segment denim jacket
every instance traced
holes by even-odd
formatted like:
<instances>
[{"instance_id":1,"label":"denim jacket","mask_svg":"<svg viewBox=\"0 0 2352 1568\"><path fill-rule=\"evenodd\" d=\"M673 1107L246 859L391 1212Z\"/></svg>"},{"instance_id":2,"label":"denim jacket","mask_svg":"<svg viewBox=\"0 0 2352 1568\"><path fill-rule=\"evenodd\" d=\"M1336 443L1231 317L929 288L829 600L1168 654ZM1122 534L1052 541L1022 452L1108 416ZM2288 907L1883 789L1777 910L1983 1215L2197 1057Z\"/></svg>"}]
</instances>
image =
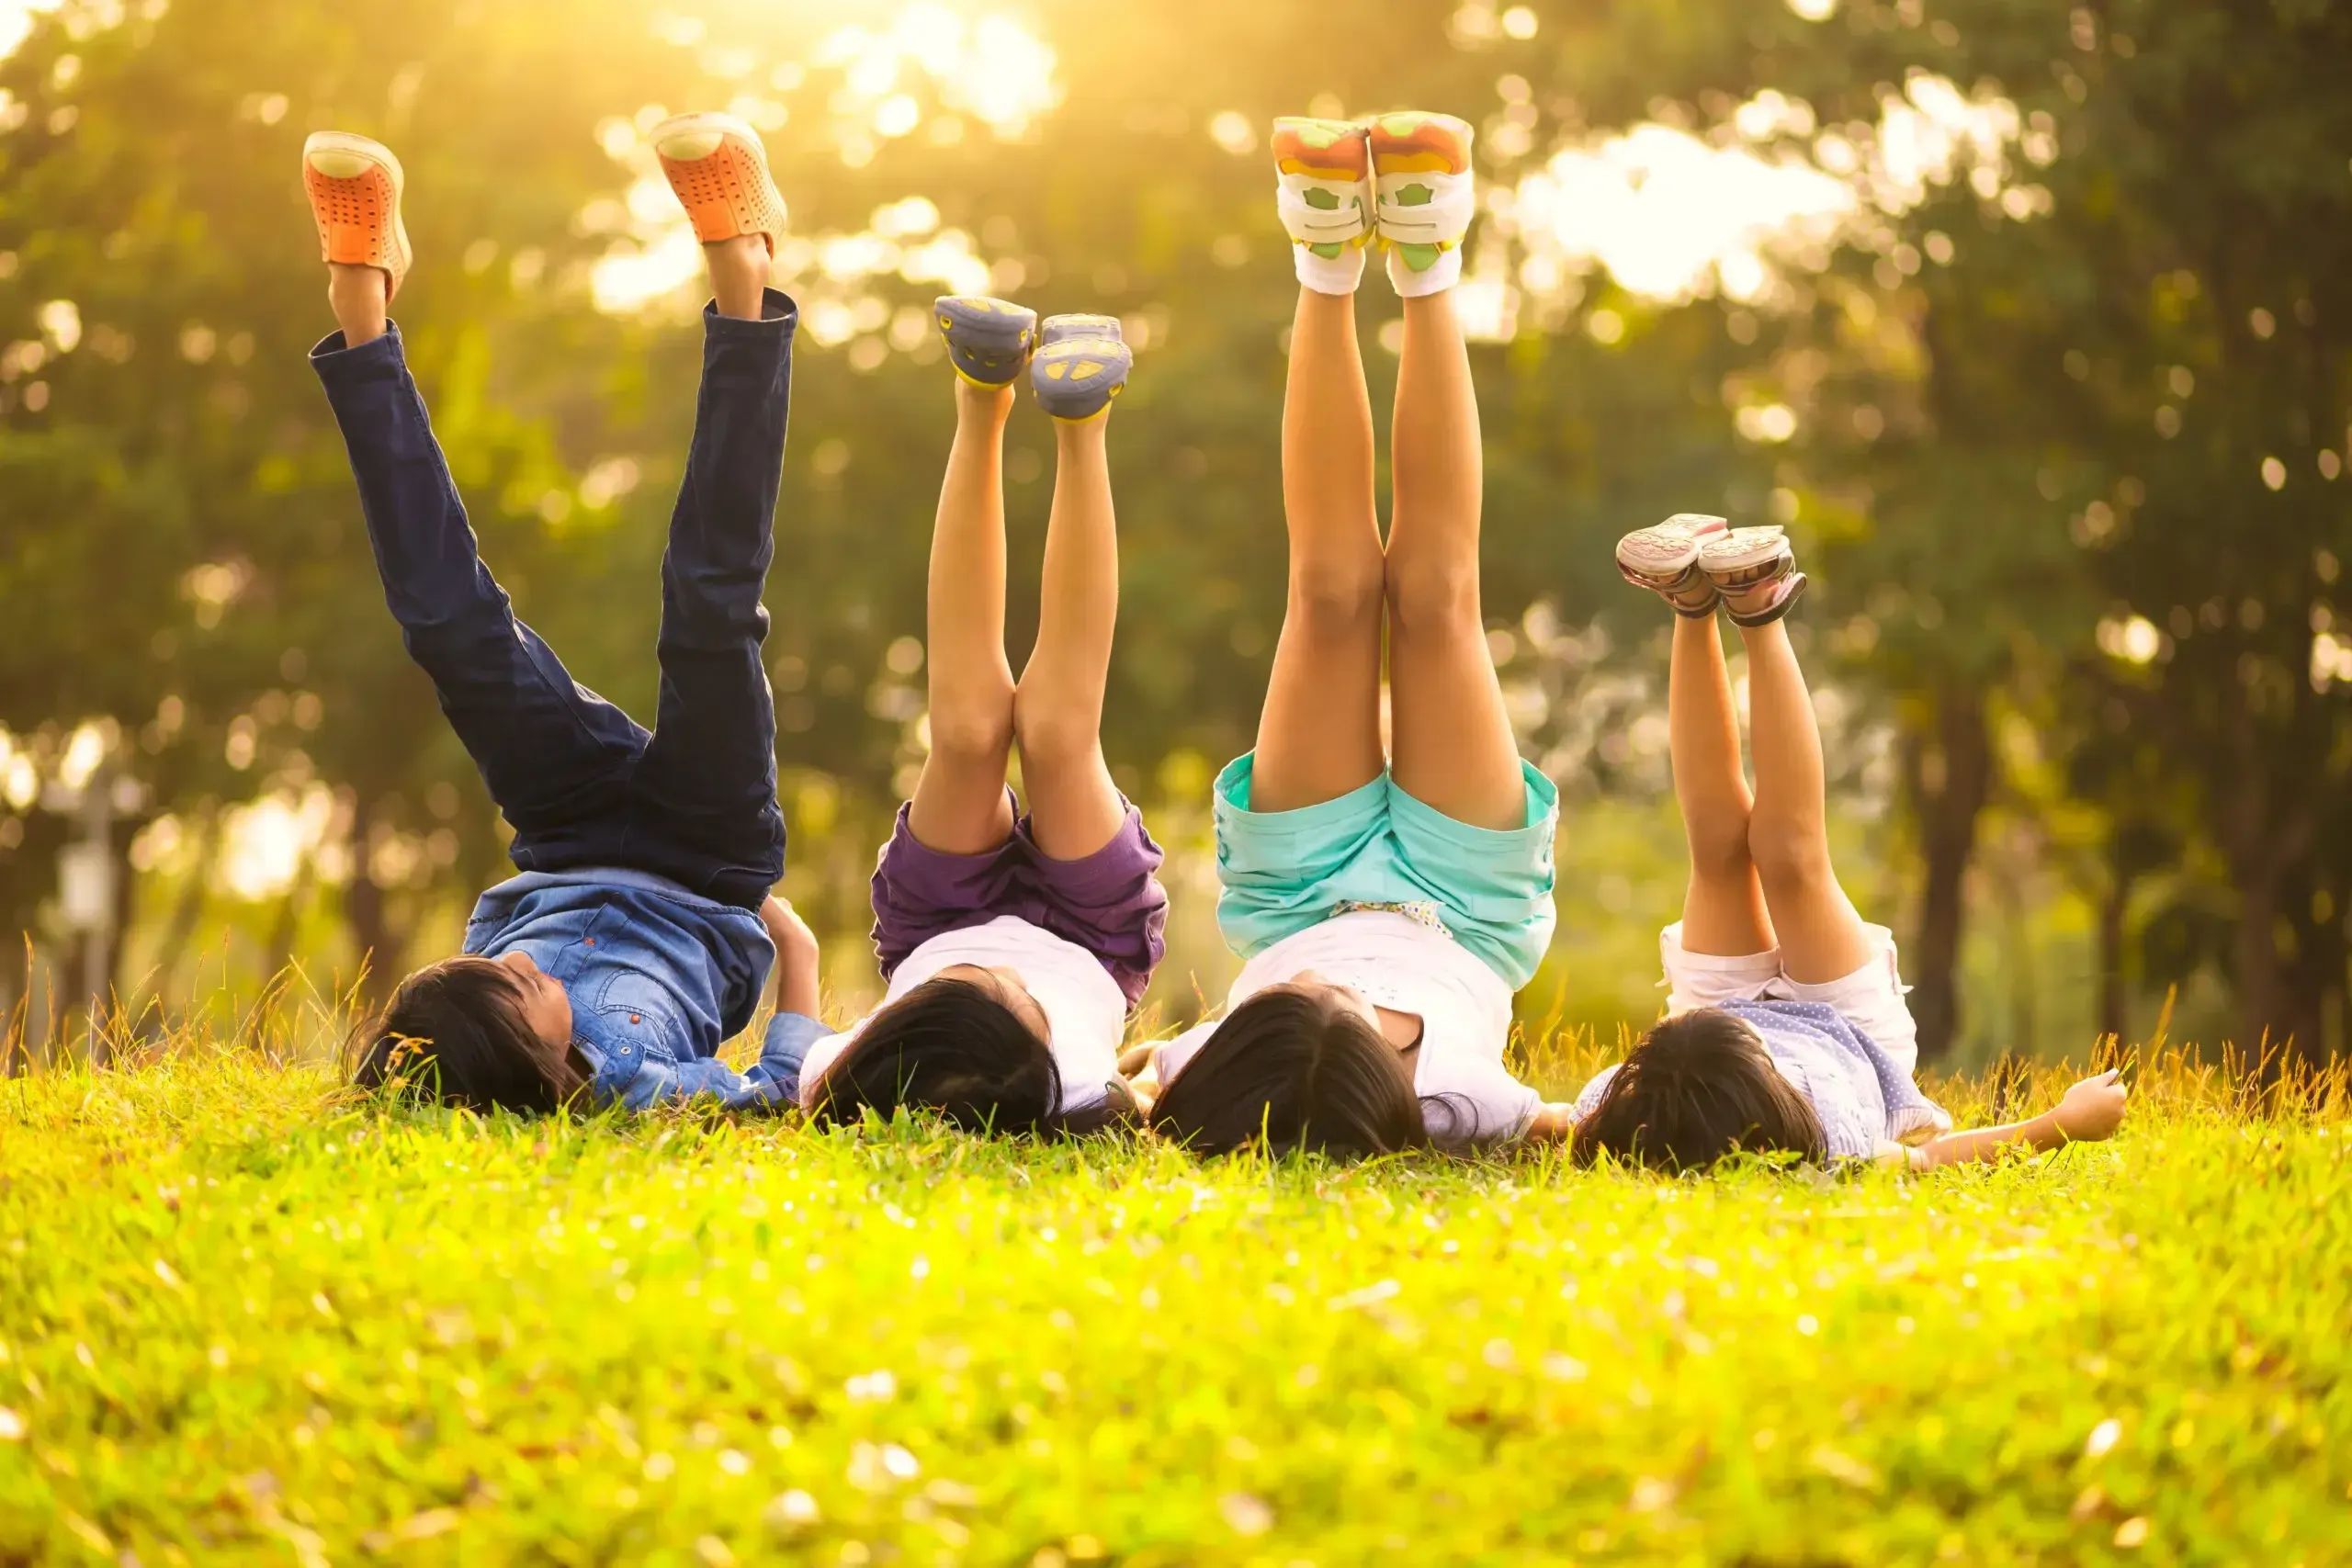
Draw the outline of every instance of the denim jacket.
<instances>
[{"instance_id":1,"label":"denim jacket","mask_svg":"<svg viewBox=\"0 0 2352 1568\"><path fill-rule=\"evenodd\" d=\"M776 1107L796 1103L800 1066L812 1042L829 1032L819 1020L779 1012L767 1028L760 1060L740 1075L716 1058L721 1044L747 1026L775 957L772 941L753 911L699 897L678 884L647 873L603 867L520 874L483 893L469 921L463 951L492 958L518 949L565 988L572 1007L573 1043L594 1067L594 1100L636 1111L671 1100L711 1100L725 1107Z\"/></svg>"}]
</instances>

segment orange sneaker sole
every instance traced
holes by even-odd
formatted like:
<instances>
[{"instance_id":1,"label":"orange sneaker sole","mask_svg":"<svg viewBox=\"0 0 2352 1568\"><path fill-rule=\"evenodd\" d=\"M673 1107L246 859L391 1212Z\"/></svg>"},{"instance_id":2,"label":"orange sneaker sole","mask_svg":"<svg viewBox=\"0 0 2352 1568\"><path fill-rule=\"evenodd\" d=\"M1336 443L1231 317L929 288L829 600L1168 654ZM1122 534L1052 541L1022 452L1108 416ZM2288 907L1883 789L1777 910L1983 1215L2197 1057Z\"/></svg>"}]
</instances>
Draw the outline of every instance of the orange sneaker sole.
<instances>
[{"instance_id":1,"label":"orange sneaker sole","mask_svg":"<svg viewBox=\"0 0 2352 1568\"><path fill-rule=\"evenodd\" d=\"M1458 175L1470 170L1470 127L1453 117L1416 110L1375 117L1370 123L1370 145L1374 170L1385 175L1421 173Z\"/></svg>"},{"instance_id":2,"label":"orange sneaker sole","mask_svg":"<svg viewBox=\"0 0 2352 1568\"><path fill-rule=\"evenodd\" d=\"M1288 117L1275 120L1271 145L1280 173L1338 182L1361 181L1370 177L1371 161L1368 138L1362 127L1349 122Z\"/></svg>"},{"instance_id":3,"label":"orange sneaker sole","mask_svg":"<svg viewBox=\"0 0 2352 1568\"><path fill-rule=\"evenodd\" d=\"M651 136L665 177L686 211L697 240L707 244L754 233L768 237L772 254L779 243L786 222L786 206L767 166L763 145L753 128L729 115L706 113L674 117L656 127ZM673 156L673 150L692 150L694 156Z\"/></svg>"},{"instance_id":4,"label":"orange sneaker sole","mask_svg":"<svg viewBox=\"0 0 2352 1568\"><path fill-rule=\"evenodd\" d=\"M380 143L345 132L317 132L306 140L303 154L304 184L319 234L322 260L333 264L376 266L388 274L390 292L396 292L410 265L412 254L401 209L404 175L398 159Z\"/></svg>"}]
</instances>

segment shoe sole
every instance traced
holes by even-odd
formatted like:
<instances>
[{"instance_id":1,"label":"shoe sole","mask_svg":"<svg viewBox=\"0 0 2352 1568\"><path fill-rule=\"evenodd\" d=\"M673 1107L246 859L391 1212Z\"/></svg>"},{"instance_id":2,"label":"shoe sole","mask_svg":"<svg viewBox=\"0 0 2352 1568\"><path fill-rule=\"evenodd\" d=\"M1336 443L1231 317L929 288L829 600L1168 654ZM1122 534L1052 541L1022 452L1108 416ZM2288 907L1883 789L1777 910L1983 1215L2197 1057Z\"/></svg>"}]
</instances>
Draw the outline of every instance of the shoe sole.
<instances>
[{"instance_id":1,"label":"shoe sole","mask_svg":"<svg viewBox=\"0 0 2352 1568\"><path fill-rule=\"evenodd\" d=\"M302 152L305 186L319 233L323 261L338 265L376 266L387 273L390 287L387 293L396 292L411 265L413 254L401 210L405 174L396 155L380 142L351 133L322 130L307 137Z\"/></svg>"},{"instance_id":2,"label":"shoe sole","mask_svg":"<svg viewBox=\"0 0 2352 1568\"><path fill-rule=\"evenodd\" d=\"M1334 182L1363 181L1371 176L1371 138L1366 127L1351 122L1286 116L1274 121L1272 144L1279 173Z\"/></svg>"},{"instance_id":3,"label":"shoe sole","mask_svg":"<svg viewBox=\"0 0 2352 1568\"><path fill-rule=\"evenodd\" d=\"M1376 177L1428 173L1457 175L1470 172L1474 132L1466 122L1455 117L1425 111L1405 111L1374 118L1368 129L1373 170Z\"/></svg>"},{"instance_id":4,"label":"shoe sole","mask_svg":"<svg viewBox=\"0 0 2352 1568\"><path fill-rule=\"evenodd\" d=\"M656 126L650 137L669 184L686 211L697 240L707 244L757 233L769 238L772 253L784 227L786 209L767 164L764 144L755 130L739 118L722 113L704 112L675 116Z\"/></svg>"},{"instance_id":5,"label":"shoe sole","mask_svg":"<svg viewBox=\"0 0 2352 1568\"><path fill-rule=\"evenodd\" d=\"M984 388L996 389L1012 386L1028 363L1036 342L1036 312L1012 302L984 296L947 296L934 300L934 315L954 367L967 381Z\"/></svg>"},{"instance_id":6,"label":"shoe sole","mask_svg":"<svg viewBox=\"0 0 2352 1568\"><path fill-rule=\"evenodd\" d=\"M1041 348L1032 366L1032 380L1040 407L1055 418L1080 423L1105 412L1111 401L1123 391L1133 363L1132 351L1122 342L1105 338L1069 338Z\"/></svg>"},{"instance_id":7,"label":"shoe sole","mask_svg":"<svg viewBox=\"0 0 2352 1568\"><path fill-rule=\"evenodd\" d=\"M1726 520L1703 514L1678 513L1658 525L1625 535L1617 547L1616 558L1620 569L1634 578L1661 580L1670 585L1698 561L1702 549L1711 537L1721 535L1727 527Z\"/></svg>"},{"instance_id":8,"label":"shoe sole","mask_svg":"<svg viewBox=\"0 0 2352 1568\"><path fill-rule=\"evenodd\" d=\"M1702 570L1720 582L1726 577L1740 577L1781 559L1793 559L1784 529L1774 525L1730 530L1704 542L1696 558Z\"/></svg>"},{"instance_id":9,"label":"shoe sole","mask_svg":"<svg viewBox=\"0 0 2352 1568\"><path fill-rule=\"evenodd\" d=\"M1039 333L1040 350L1060 343L1079 339L1101 340L1124 344L1123 329L1118 318L1102 314L1075 313L1052 316L1046 319Z\"/></svg>"}]
</instances>

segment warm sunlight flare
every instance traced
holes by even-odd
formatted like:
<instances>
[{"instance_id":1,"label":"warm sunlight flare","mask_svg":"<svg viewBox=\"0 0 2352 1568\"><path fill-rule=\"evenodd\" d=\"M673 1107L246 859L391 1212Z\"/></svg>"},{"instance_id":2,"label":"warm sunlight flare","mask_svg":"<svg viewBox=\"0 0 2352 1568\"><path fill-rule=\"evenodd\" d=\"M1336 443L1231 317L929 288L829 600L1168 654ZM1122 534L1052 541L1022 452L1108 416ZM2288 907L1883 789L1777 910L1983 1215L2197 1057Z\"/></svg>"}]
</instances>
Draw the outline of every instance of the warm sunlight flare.
<instances>
[{"instance_id":1,"label":"warm sunlight flare","mask_svg":"<svg viewBox=\"0 0 2352 1568\"><path fill-rule=\"evenodd\" d=\"M1059 102L1054 50L1013 18L995 14L969 16L933 0L903 6L886 25L851 22L825 34L804 56L780 59L765 69L741 61L743 89L728 109L769 132L791 123L819 123L838 158L851 168L864 167L889 141L918 136L949 145L975 131L1003 139L1021 137ZM939 228L936 208L919 195L879 210L867 231L792 238L778 260L786 280L820 278L804 303L813 336L829 345L855 335L856 283L889 274L949 292L978 292L989 287L990 274L972 235ZM642 137L667 111L650 105L629 118L607 120L599 142L635 176L625 202L598 201L582 213L583 227L616 236L612 249L593 274L594 297L600 310L621 312L674 297L700 268L700 254L664 186L651 149ZM656 37L681 40L697 25L667 17L655 25Z\"/></svg>"},{"instance_id":2,"label":"warm sunlight flare","mask_svg":"<svg viewBox=\"0 0 2352 1568\"><path fill-rule=\"evenodd\" d=\"M1877 122L1818 127L1811 106L1770 90L1739 106L1726 124L1704 132L1652 121L1559 152L1539 171L1489 197L1498 224L1525 246L1519 282L1534 299L1573 301L1582 294L1581 276L1596 265L1635 295L1665 302L1716 294L1744 303L1769 305L1788 295L1783 273L1819 271L1841 240L1891 252L1896 242L1885 220L1916 208L1933 188L1961 178L2013 220L2047 210L2048 191L2016 182L2017 164L2047 164L2056 154L2045 115L2023 118L2015 103L1993 92L1965 95L1946 78L1914 71L1901 92L1883 96Z\"/></svg>"}]
</instances>

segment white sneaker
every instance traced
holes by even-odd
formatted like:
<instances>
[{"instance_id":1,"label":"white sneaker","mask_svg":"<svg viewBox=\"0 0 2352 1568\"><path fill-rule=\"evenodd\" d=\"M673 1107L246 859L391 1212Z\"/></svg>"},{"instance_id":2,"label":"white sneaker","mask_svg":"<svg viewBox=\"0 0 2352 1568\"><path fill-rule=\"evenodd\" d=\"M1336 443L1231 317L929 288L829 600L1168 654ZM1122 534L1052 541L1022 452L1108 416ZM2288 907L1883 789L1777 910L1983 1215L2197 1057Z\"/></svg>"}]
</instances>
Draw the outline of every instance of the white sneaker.
<instances>
[{"instance_id":1,"label":"white sneaker","mask_svg":"<svg viewBox=\"0 0 2352 1568\"><path fill-rule=\"evenodd\" d=\"M1302 285L1329 294L1352 294L1360 282L1365 252L1374 230L1369 134L1360 123L1304 118L1285 118L1275 120L1272 141L1278 170L1277 206L1284 229L1295 244L1295 263Z\"/></svg>"},{"instance_id":2,"label":"white sneaker","mask_svg":"<svg viewBox=\"0 0 2352 1568\"><path fill-rule=\"evenodd\" d=\"M1454 117L1424 111L1404 111L1374 118L1370 123L1370 143L1376 197L1375 221L1379 241L1389 252L1389 274L1399 294L1408 298L1438 292L1459 282L1462 247L1476 215L1476 204L1471 156L1474 133L1467 122Z\"/></svg>"}]
</instances>

